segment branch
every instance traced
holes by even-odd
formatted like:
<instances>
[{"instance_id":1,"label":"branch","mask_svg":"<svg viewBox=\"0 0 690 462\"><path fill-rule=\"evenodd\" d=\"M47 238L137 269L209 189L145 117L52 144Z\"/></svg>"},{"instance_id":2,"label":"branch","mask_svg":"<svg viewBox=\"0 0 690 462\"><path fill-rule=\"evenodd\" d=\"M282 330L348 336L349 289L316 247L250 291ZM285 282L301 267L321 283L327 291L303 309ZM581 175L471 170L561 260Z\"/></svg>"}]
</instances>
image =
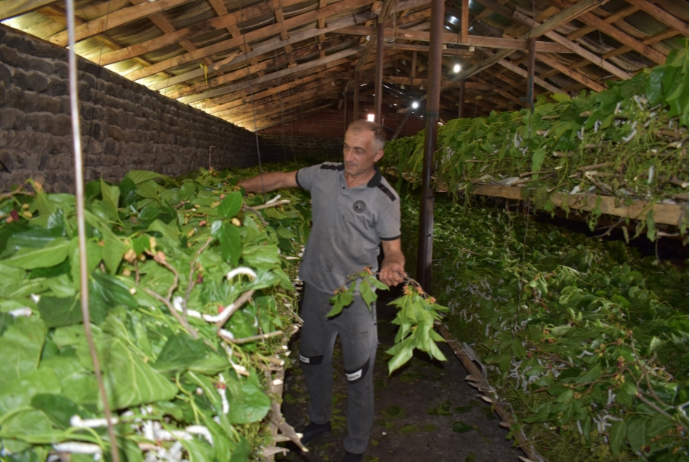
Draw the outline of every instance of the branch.
<instances>
[{"instance_id":1,"label":"branch","mask_svg":"<svg viewBox=\"0 0 690 462\"><path fill-rule=\"evenodd\" d=\"M254 213L262 222L265 226L268 226L268 223L262 215L258 213L257 209L246 204L243 204L242 210L246 211L250 211Z\"/></svg>"},{"instance_id":2,"label":"branch","mask_svg":"<svg viewBox=\"0 0 690 462\"><path fill-rule=\"evenodd\" d=\"M268 203L260 205L253 207L254 210L259 210L278 206L290 203L290 200L281 200L272 203Z\"/></svg>"},{"instance_id":3,"label":"branch","mask_svg":"<svg viewBox=\"0 0 690 462\"><path fill-rule=\"evenodd\" d=\"M216 327L221 328L236 311L246 302L252 297L254 291L253 289L248 291L243 294L234 302L227 307L222 313L222 318L215 323Z\"/></svg>"},{"instance_id":4,"label":"branch","mask_svg":"<svg viewBox=\"0 0 690 462\"><path fill-rule=\"evenodd\" d=\"M233 339L222 335L221 330L219 330L218 335L225 341L231 344L242 344L251 342L259 340L263 340L283 334L283 331L278 330L273 332L264 334L256 335L239 339Z\"/></svg>"},{"instance_id":5,"label":"branch","mask_svg":"<svg viewBox=\"0 0 690 462\"><path fill-rule=\"evenodd\" d=\"M157 299L159 301L165 304L168 309L173 315L180 323L185 330L195 339L197 339L198 335L196 330L191 327L185 319L181 317L173 307L168 300L161 296L157 293L151 290L146 288L145 292Z\"/></svg>"},{"instance_id":6,"label":"branch","mask_svg":"<svg viewBox=\"0 0 690 462\"><path fill-rule=\"evenodd\" d=\"M191 261L190 266L190 272L188 282L188 286L186 290L184 299L182 305L184 311L185 309L185 317L186 315L187 303L190 295L195 283L193 275L194 275L194 268L197 261L201 254L209 245L215 238L211 237L207 241L197 252L195 258Z\"/></svg>"}]
</instances>

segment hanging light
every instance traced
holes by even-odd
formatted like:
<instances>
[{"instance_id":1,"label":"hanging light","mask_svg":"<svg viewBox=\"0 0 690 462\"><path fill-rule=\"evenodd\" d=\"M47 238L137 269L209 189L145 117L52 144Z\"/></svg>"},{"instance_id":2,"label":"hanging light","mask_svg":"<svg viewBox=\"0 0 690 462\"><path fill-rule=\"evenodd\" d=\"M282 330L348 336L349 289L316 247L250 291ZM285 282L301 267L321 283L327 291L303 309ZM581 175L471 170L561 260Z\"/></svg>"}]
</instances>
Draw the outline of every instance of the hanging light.
<instances>
[{"instance_id":1,"label":"hanging light","mask_svg":"<svg viewBox=\"0 0 690 462\"><path fill-rule=\"evenodd\" d=\"M460 72L462 68L460 64L458 63L456 63L453 68L453 72L457 74L458 73Z\"/></svg>"},{"instance_id":2,"label":"hanging light","mask_svg":"<svg viewBox=\"0 0 690 462\"><path fill-rule=\"evenodd\" d=\"M412 109L417 109L419 107L419 103L415 101L412 104Z\"/></svg>"},{"instance_id":3,"label":"hanging light","mask_svg":"<svg viewBox=\"0 0 690 462\"><path fill-rule=\"evenodd\" d=\"M375 120L375 114L373 114L369 113L368 115L367 113L367 121L372 122L376 121Z\"/></svg>"}]
</instances>

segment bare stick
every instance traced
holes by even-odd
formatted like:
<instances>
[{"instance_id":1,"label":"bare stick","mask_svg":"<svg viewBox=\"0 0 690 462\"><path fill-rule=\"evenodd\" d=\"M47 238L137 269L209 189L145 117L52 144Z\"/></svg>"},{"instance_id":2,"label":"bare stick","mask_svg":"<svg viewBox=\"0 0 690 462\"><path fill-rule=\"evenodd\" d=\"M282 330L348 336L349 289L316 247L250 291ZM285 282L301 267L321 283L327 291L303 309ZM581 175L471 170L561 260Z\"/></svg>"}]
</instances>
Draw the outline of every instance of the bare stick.
<instances>
[{"instance_id":1,"label":"bare stick","mask_svg":"<svg viewBox=\"0 0 690 462\"><path fill-rule=\"evenodd\" d=\"M242 344L251 342L259 340L262 340L284 334L281 330L269 333L252 336L239 339L231 339L221 335L219 330L219 336L224 340L229 343L234 344Z\"/></svg>"},{"instance_id":2,"label":"bare stick","mask_svg":"<svg viewBox=\"0 0 690 462\"><path fill-rule=\"evenodd\" d=\"M243 204L243 210L252 212L261 220L263 224L267 226L269 224L268 223L261 214L258 213L257 209L246 204Z\"/></svg>"},{"instance_id":3,"label":"bare stick","mask_svg":"<svg viewBox=\"0 0 690 462\"><path fill-rule=\"evenodd\" d=\"M259 210L278 206L283 205L290 203L290 200L281 200L268 204L269 203L256 206L253 206L254 210Z\"/></svg>"},{"instance_id":4,"label":"bare stick","mask_svg":"<svg viewBox=\"0 0 690 462\"><path fill-rule=\"evenodd\" d=\"M83 166L77 84L77 61L75 51L75 35L74 0L67 0L68 41L69 83L71 115L74 155L75 187L77 221L78 231L81 297L81 306L84 329L92 361L105 416L109 435L111 455L113 462L120 462L119 452L109 403L103 381L98 357L91 330L89 307L87 246L84 210L84 201Z\"/></svg>"},{"instance_id":5,"label":"bare stick","mask_svg":"<svg viewBox=\"0 0 690 462\"><path fill-rule=\"evenodd\" d=\"M594 170L600 168L608 167L614 165L614 163L612 162L605 162L603 163L595 164L578 168L579 171L585 171Z\"/></svg>"},{"instance_id":6,"label":"bare stick","mask_svg":"<svg viewBox=\"0 0 690 462\"><path fill-rule=\"evenodd\" d=\"M220 320L215 323L216 327L221 328L236 311L246 302L253 296L254 290L249 290L243 294L234 302L226 308L223 312L223 316Z\"/></svg>"},{"instance_id":7,"label":"bare stick","mask_svg":"<svg viewBox=\"0 0 690 462\"><path fill-rule=\"evenodd\" d=\"M156 262L170 270L174 275L174 282L168 290L166 299L170 300L174 291L177 287L179 283L179 274L175 268L167 262L163 253L159 252L153 256ZM184 312L185 318L186 320L186 312Z\"/></svg>"},{"instance_id":8,"label":"bare stick","mask_svg":"<svg viewBox=\"0 0 690 462\"><path fill-rule=\"evenodd\" d=\"M201 254L210 244L215 238L211 237L207 241L197 252L195 257L190 264L190 270L188 282L188 287L187 287L184 300L182 304L184 310L186 311L187 307L187 303L190 295L195 283L193 275L196 263Z\"/></svg>"},{"instance_id":9,"label":"bare stick","mask_svg":"<svg viewBox=\"0 0 690 462\"><path fill-rule=\"evenodd\" d=\"M166 305L166 306L171 313L180 323L185 330L195 339L198 337L197 331L189 325L187 321L181 316L177 312L171 304L169 300L161 296L157 293L149 289L144 289L146 293L147 293Z\"/></svg>"}]
</instances>

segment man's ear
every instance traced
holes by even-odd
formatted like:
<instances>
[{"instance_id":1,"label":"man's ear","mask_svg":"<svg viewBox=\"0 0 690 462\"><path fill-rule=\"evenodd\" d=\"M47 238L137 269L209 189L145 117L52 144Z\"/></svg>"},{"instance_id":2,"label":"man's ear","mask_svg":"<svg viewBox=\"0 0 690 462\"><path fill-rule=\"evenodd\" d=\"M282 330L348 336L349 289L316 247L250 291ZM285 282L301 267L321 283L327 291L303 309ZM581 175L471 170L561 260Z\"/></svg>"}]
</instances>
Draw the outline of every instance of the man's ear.
<instances>
[{"instance_id":1,"label":"man's ear","mask_svg":"<svg viewBox=\"0 0 690 462\"><path fill-rule=\"evenodd\" d=\"M384 154L384 150L382 149L377 151L374 158L375 162L377 162L382 158Z\"/></svg>"}]
</instances>

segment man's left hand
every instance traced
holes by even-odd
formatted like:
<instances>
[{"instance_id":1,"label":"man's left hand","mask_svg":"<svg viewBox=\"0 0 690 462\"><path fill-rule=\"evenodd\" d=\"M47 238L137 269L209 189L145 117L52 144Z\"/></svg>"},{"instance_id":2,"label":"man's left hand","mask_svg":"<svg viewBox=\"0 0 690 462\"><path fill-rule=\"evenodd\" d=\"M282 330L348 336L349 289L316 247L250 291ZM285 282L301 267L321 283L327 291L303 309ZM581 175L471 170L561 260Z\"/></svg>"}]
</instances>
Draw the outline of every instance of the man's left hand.
<instances>
[{"instance_id":1,"label":"man's left hand","mask_svg":"<svg viewBox=\"0 0 690 462\"><path fill-rule=\"evenodd\" d=\"M385 265L379 270L379 280L390 287L396 286L404 281L406 274L404 271L404 266L397 262L393 262Z\"/></svg>"}]
</instances>

